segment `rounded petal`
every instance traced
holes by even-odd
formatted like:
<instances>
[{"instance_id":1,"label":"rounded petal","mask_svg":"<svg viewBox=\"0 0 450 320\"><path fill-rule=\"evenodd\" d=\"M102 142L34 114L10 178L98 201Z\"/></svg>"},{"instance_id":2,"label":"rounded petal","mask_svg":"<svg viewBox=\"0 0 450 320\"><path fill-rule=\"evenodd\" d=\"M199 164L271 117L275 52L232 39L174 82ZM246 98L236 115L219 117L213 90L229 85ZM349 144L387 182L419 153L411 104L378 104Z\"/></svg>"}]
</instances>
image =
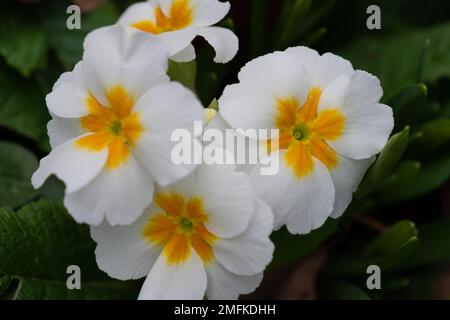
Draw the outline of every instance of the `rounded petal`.
<instances>
[{"instance_id":1,"label":"rounded petal","mask_svg":"<svg viewBox=\"0 0 450 320\"><path fill-rule=\"evenodd\" d=\"M64 201L65 206L77 222L96 225L103 221L104 217L112 225L123 225L132 223L142 214L153 198L154 187L154 183L140 163L131 155L127 162L116 168L112 169L105 169L93 180L85 187L73 193L66 194Z\"/></svg>"},{"instance_id":2,"label":"rounded petal","mask_svg":"<svg viewBox=\"0 0 450 320\"><path fill-rule=\"evenodd\" d=\"M122 14L118 20L117 24L125 26L130 26L135 23L140 21L147 20L155 21L155 11L154 13L155 7L148 1L141 2L135 3L129 6Z\"/></svg>"},{"instance_id":3,"label":"rounded petal","mask_svg":"<svg viewBox=\"0 0 450 320\"><path fill-rule=\"evenodd\" d=\"M214 251L217 261L230 272L240 275L254 275L263 271L271 260L273 255L274 246L269 237L273 228L273 217L270 209L262 200L257 199L254 214L247 230L239 236L229 239L219 239L214 245Z\"/></svg>"},{"instance_id":4,"label":"rounded petal","mask_svg":"<svg viewBox=\"0 0 450 320\"><path fill-rule=\"evenodd\" d=\"M338 166L330 171L330 172L335 188L335 197L334 208L330 216L333 218L338 218L343 214L351 202L353 193L356 191L367 170L375 160L375 157L361 160L355 160L342 156L338 156Z\"/></svg>"},{"instance_id":5,"label":"rounded petal","mask_svg":"<svg viewBox=\"0 0 450 320\"><path fill-rule=\"evenodd\" d=\"M51 92L46 97L46 103L48 108L51 113L59 117L66 118L79 118L88 114L88 110L86 101L89 91L86 81L85 75L83 71L83 62L78 62L72 71L63 73L55 83Z\"/></svg>"},{"instance_id":6,"label":"rounded petal","mask_svg":"<svg viewBox=\"0 0 450 320\"><path fill-rule=\"evenodd\" d=\"M195 178L197 183L195 191L203 198L204 202L205 211L209 213L209 217L204 226L213 234L221 238L229 238L237 236L246 230L252 217L255 207L254 199L256 198L252 188L251 182L247 175L243 173L235 171L235 167L230 165L201 165L195 172Z\"/></svg>"},{"instance_id":7,"label":"rounded petal","mask_svg":"<svg viewBox=\"0 0 450 320\"><path fill-rule=\"evenodd\" d=\"M100 269L107 273L110 277L122 280L138 279L147 276L161 251L161 247L155 247L143 237L142 231L149 218L148 214L144 214L139 220L132 224L127 226L119 226L113 227L105 222L98 226L90 226L91 236L97 244L95 252L97 264Z\"/></svg>"},{"instance_id":8,"label":"rounded petal","mask_svg":"<svg viewBox=\"0 0 450 320\"><path fill-rule=\"evenodd\" d=\"M54 117L49 121L47 125L47 129L51 147L54 148L59 145L64 143L83 134L79 119L75 119L61 118L56 116L52 116Z\"/></svg>"},{"instance_id":9,"label":"rounded petal","mask_svg":"<svg viewBox=\"0 0 450 320\"><path fill-rule=\"evenodd\" d=\"M215 24L222 20L226 16L230 9L230 2L223 2L216 0L190 0L193 9L194 15L193 24L200 26L210 26ZM168 1L164 0L162 1Z\"/></svg>"},{"instance_id":10,"label":"rounded petal","mask_svg":"<svg viewBox=\"0 0 450 320\"><path fill-rule=\"evenodd\" d=\"M237 300L240 294L248 294L254 291L260 284L263 277L263 273L259 273L249 276L238 275L230 272L216 262L212 262L206 266L207 279L207 284L206 295L209 300Z\"/></svg>"},{"instance_id":11,"label":"rounded petal","mask_svg":"<svg viewBox=\"0 0 450 320\"><path fill-rule=\"evenodd\" d=\"M116 25L107 28L91 37L90 41L87 41L86 48L83 57L84 62L83 67L90 89L94 95L102 104L107 105L106 90L118 85L123 86L137 98L154 85L169 80L166 74L168 67L168 53L163 44L157 37L143 32L138 32L130 28Z\"/></svg>"},{"instance_id":12,"label":"rounded petal","mask_svg":"<svg viewBox=\"0 0 450 320\"><path fill-rule=\"evenodd\" d=\"M214 49L216 53L214 60L217 63L227 63L234 58L238 51L239 45L239 41L236 35L230 30L224 28L218 27L204 27L199 29L198 35L202 36Z\"/></svg>"},{"instance_id":13,"label":"rounded petal","mask_svg":"<svg viewBox=\"0 0 450 320\"><path fill-rule=\"evenodd\" d=\"M316 50L301 46L299 47L289 48L285 52L293 55L296 59L302 63L310 79L310 85L313 87L325 88L342 75L348 75L353 73L354 69L349 61L331 53L326 53L320 56Z\"/></svg>"},{"instance_id":14,"label":"rounded petal","mask_svg":"<svg viewBox=\"0 0 450 320\"><path fill-rule=\"evenodd\" d=\"M169 52L170 56L175 55L186 48L194 39L198 33L198 26L190 26L183 29L167 32L163 32L157 36L163 41Z\"/></svg>"},{"instance_id":15,"label":"rounded petal","mask_svg":"<svg viewBox=\"0 0 450 320\"><path fill-rule=\"evenodd\" d=\"M190 44L184 49L176 54L171 56L170 59L176 62L189 62L195 59L196 57L195 48Z\"/></svg>"},{"instance_id":16,"label":"rounded petal","mask_svg":"<svg viewBox=\"0 0 450 320\"><path fill-rule=\"evenodd\" d=\"M238 76L241 83L231 85L226 87L222 96L219 101L219 105L220 113L233 128L252 129L250 128L265 129L272 129L276 128L276 115L277 111L276 100L279 97L295 97L301 104L305 101L309 86L305 72L300 62L290 55L285 53L277 52L254 59L242 68Z\"/></svg>"},{"instance_id":17,"label":"rounded petal","mask_svg":"<svg viewBox=\"0 0 450 320\"><path fill-rule=\"evenodd\" d=\"M155 86L148 91L136 102L135 109L140 115L144 126L146 129L139 139L133 152L141 163L147 170L150 174L160 185L165 186L191 173L196 166L189 164L175 164L172 160L172 149L178 142L170 140L173 132L178 129L186 129L190 134L191 140L194 150L201 149L200 144L194 136L194 121L202 121L203 117L203 108L201 104L192 92L176 82L169 82L171 83L162 84Z\"/></svg>"},{"instance_id":18,"label":"rounded petal","mask_svg":"<svg viewBox=\"0 0 450 320\"><path fill-rule=\"evenodd\" d=\"M314 158L314 165L313 172L305 177L299 178L295 176L291 168L287 166L283 160L286 150L279 153L280 160L280 164L278 173L274 175L261 175L257 165L251 174L251 178L257 194L262 199L271 207L274 215L275 225L275 230L285 224L290 232L294 234L305 234L322 226L332 211L335 195L334 186L327 168L318 160Z\"/></svg>"},{"instance_id":19,"label":"rounded petal","mask_svg":"<svg viewBox=\"0 0 450 320\"><path fill-rule=\"evenodd\" d=\"M164 253L160 255L153 266L142 287L139 296L138 300L151 300L155 299L164 300L198 300L203 299L207 285L207 278L205 270L201 260L195 250L191 249L191 253L188 259L182 263L176 264L167 262Z\"/></svg>"},{"instance_id":20,"label":"rounded petal","mask_svg":"<svg viewBox=\"0 0 450 320\"><path fill-rule=\"evenodd\" d=\"M40 165L36 172L32 176L32 183L35 188L39 188L51 174L55 174L58 178L64 182L66 186L66 193L74 192L84 187L98 175L107 161L108 153L107 147L100 151L91 151L81 148L76 145L77 137L54 148L49 155L40 160Z\"/></svg>"}]
</instances>

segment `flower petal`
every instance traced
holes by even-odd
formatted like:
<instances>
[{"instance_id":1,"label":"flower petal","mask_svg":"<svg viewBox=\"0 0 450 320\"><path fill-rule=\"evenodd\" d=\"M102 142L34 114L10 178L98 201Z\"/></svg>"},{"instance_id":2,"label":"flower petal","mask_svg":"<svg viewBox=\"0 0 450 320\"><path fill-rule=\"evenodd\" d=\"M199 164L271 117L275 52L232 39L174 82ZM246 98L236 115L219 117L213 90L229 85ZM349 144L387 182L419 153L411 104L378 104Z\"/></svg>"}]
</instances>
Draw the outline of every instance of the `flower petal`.
<instances>
[{"instance_id":1,"label":"flower petal","mask_svg":"<svg viewBox=\"0 0 450 320\"><path fill-rule=\"evenodd\" d=\"M51 113L59 117L66 118L79 118L88 114L87 102L86 102L89 92L86 82L85 75L83 71L83 62L78 62L72 71L63 73L55 83L51 92L46 97L46 104Z\"/></svg>"},{"instance_id":2,"label":"flower petal","mask_svg":"<svg viewBox=\"0 0 450 320\"><path fill-rule=\"evenodd\" d=\"M93 180L88 185L74 193L67 193L63 202L77 222L96 225L103 221L104 217L112 225L123 225L132 223L139 217L150 203L153 197L154 187L154 183L140 163L131 155L125 163L114 169L105 169Z\"/></svg>"},{"instance_id":3,"label":"flower petal","mask_svg":"<svg viewBox=\"0 0 450 320\"><path fill-rule=\"evenodd\" d=\"M280 165L278 173L274 175L261 175L258 166L253 170L251 176L257 195L267 203L271 207L274 214L275 225L275 229L279 229L282 225L286 224L289 231L294 234L305 234L322 226L332 211L334 202L335 192L331 178L327 168L318 160L314 158L313 170L310 174L300 178L296 177L291 167L286 164L285 157L286 151L281 151L279 155L280 159ZM277 157L274 153L271 157Z\"/></svg>"},{"instance_id":4,"label":"flower petal","mask_svg":"<svg viewBox=\"0 0 450 320\"><path fill-rule=\"evenodd\" d=\"M333 169L330 172L335 188L335 197L334 208L330 216L333 218L338 218L343 214L351 202L353 193L356 191L366 171L374 161L376 157L360 160L355 160L342 156L338 156L338 165Z\"/></svg>"},{"instance_id":5,"label":"flower petal","mask_svg":"<svg viewBox=\"0 0 450 320\"><path fill-rule=\"evenodd\" d=\"M254 215L247 230L239 236L228 239L219 239L214 245L214 250L217 261L229 271L239 275L254 275L263 271L272 258L274 246L269 237L273 227L273 217L270 208L262 201L257 199Z\"/></svg>"},{"instance_id":6,"label":"flower petal","mask_svg":"<svg viewBox=\"0 0 450 320\"><path fill-rule=\"evenodd\" d=\"M150 218L150 214L155 211L149 209L139 220L128 226L119 226L113 227L105 222L98 226L91 226L91 236L97 244L95 252L97 263L100 269L107 273L110 277L122 280L138 279L147 275L150 271L154 262L155 262L161 251L161 247L155 247L143 237L142 230Z\"/></svg>"},{"instance_id":7,"label":"flower petal","mask_svg":"<svg viewBox=\"0 0 450 320\"><path fill-rule=\"evenodd\" d=\"M230 2L223 2L216 0L190 0L193 9L194 15L194 19L193 24L200 26L210 26L215 24L222 20L226 16L230 9ZM162 1L168 1L164 0Z\"/></svg>"},{"instance_id":8,"label":"flower petal","mask_svg":"<svg viewBox=\"0 0 450 320\"><path fill-rule=\"evenodd\" d=\"M238 275L230 272L216 262L212 262L206 266L207 278L208 278L207 283L206 295L209 300L236 300L242 294L248 294L254 291L258 287L261 282L263 277L263 273L259 273L249 276Z\"/></svg>"},{"instance_id":9,"label":"flower petal","mask_svg":"<svg viewBox=\"0 0 450 320\"><path fill-rule=\"evenodd\" d=\"M158 258L152 268L143 285L139 295L139 300L150 300L154 299L167 300L198 300L203 298L207 287L207 279L205 270L201 260L196 251L192 249L188 259L182 263L176 264L166 262L166 258L162 253Z\"/></svg>"},{"instance_id":10,"label":"flower petal","mask_svg":"<svg viewBox=\"0 0 450 320\"><path fill-rule=\"evenodd\" d=\"M96 99L104 105L108 105L105 91L115 86L120 85L129 91L137 99L142 94L157 83L166 82L169 80L166 74L168 66L168 54L162 42L155 36L142 32L136 31L131 28L116 25L108 27L92 36L90 40L86 42L86 48L83 57L84 64L83 67L89 86Z\"/></svg>"},{"instance_id":11,"label":"flower petal","mask_svg":"<svg viewBox=\"0 0 450 320\"><path fill-rule=\"evenodd\" d=\"M146 129L139 139L133 152L141 163L147 170L150 174L160 185L165 186L191 173L196 166L189 164L175 164L171 157L173 147L178 143L171 140L172 133L178 129L187 129L192 139L194 151L200 149L200 143L194 137L194 121L202 121L203 117L203 109L201 104L192 92L176 82L164 83L152 88L147 92L136 102L135 109L140 115L141 120Z\"/></svg>"},{"instance_id":12,"label":"flower petal","mask_svg":"<svg viewBox=\"0 0 450 320\"><path fill-rule=\"evenodd\" d=\"M195 49L191 44L186 47L186 48L179 52L174 55L171 56L170 59L176 62L189 62L195 59L196 57Z\"/></svg>"},{"instance_id":13,"label":"flower petal","mask_svg":"<svg viewBox=\"0 0 450 320\"><path fill-rule=\"evenodd\" d=\"M41 159L39 167L32 177L32 183L35 188L39 188L51 174L54 174L66 184L66 193L74 192L85 186L97 176L104 166L107 160L108 154L107 148L97 151L92 151L78 147L76 143L79 138L75 138L54 148L49 155Z\"/></svg>"},{"instance_id":14,"label":"flower petal","mask_svg":"<svg viewBox=\"0 0 450 320\"><path fill-rule=\"evenodd\" d=\"M49 121L47 125L47 129L51 147L54 148L59 145L79 136L83 134L79 119L60 118L56 116L52 116L54 117Z\"/></svg>"},{"instance_id":15,"label":"flower petal","mask_svg":"<svg viewBox=\"0 0 450 320\"><path fill-rule=\"evenodd\" d=\"M163 41L169 52L170 56L175 55L186 48L194 39L198 33L198 26L190 26L183 29L167 32L163 32L157 36Z\"/></svg>"},{"instance_id":16,"label":"flower petal","mask_svg":"<svg viewBox=\"0 0 450 320\"><path fill-rule=\"evenodd\" d=\"M198 35L202 36L214 49L216 53L214 60L217 63L227 63L234 58L238 51L239 45L239 41L236 35L232 31L225 28L217 27L204 27L199 29Z\"/></svg>"},{"instance_id":17,"label":"flower petal","mask_svg":"<svg viewBox=\"0 0 450 320\"><path fill-rule=\"evenodd\" d=\"M149 20L153 22L156 20L155 15L155 11L154 13L155 7L148 1L141 2L135 3L129 6L122 14L118 20L117 24L125 26L130 26L135 23L140 21Z\"/></svg>"}]
</instances>

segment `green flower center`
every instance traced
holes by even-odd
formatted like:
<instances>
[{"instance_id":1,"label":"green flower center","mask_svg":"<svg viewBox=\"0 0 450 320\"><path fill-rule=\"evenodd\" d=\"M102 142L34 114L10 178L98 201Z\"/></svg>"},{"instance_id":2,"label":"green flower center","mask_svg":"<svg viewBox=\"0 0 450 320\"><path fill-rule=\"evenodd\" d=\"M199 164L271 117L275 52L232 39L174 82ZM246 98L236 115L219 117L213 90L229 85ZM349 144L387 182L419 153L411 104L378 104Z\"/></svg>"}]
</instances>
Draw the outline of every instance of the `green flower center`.
<instances>
[{"instance_id":1,"label":"green flower center","mask_svg":"<svg viewBox=\"0 0 450 320\"><path fill-rule=\"evenodd\" d=\"M122 123L120 121L116 120L112 122L109 129L110 129L111 133L115 136L119 136L121 134L122 130Z\"/></svg>"},{"instance_id":2,"label":"green flower center","mask_svg":"<svg viewBox=\"0 0 450 320\"><path fill-rule=\"evenodd\" d=\"M302 124L297 124L294 128L292 132L293 137L297 140L300 141L304 140L308 138L310 134L310 130L309 129L306 125L301 123Z\"/></svg>"},{"instance_id":3,"label":"green flower center","mask_svg":"<svg viewBox=\"0 0 450 320\"><path fill-rule=\"evenodd\" d=\"M182 217L179 222L180 226L183 230L183 231L188 232L192 231L193 227L193 224L191 220L185 217Z\"/></svg>"}]
</instances>

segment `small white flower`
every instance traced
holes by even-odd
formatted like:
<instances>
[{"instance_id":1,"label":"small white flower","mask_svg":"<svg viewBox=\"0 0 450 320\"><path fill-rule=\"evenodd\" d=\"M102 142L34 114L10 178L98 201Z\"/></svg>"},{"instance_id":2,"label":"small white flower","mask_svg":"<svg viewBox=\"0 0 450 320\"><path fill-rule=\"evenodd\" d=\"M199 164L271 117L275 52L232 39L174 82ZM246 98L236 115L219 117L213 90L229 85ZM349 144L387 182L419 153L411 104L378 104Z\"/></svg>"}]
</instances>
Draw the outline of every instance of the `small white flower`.
<instances>
[{"instance_id":1,"label":"small white flower","mask_svg":"<svg viewBox=\"0 0 450 320\"><path fill-rule=\"evenodd\" d=\"M131 225L113 227L105 223L99 226L91 226L91 236L97 242L96 257L98 266L112 277L123 280L146 277L138 299L201 299L206 295L208 299L236 299L239 295L252 292L260 283L263 271L272 258L274 247L269 238L273 225L273 219L270 208L255 196L248 176L243 173L236 172L232 166L222 165L202 165L197 167L193 174L169 187L157 189L151 205L141 218Z\"/></svg>"},{"instance_id":2,"label":"small white flower","mask_svg":"<svg viewBox=\"0 0 450 320\"><path fill-rule=\"evenodd\" d=\"M272 156L278 153L280 160L280 171L274 176L261 176L257 167L253 169L251 176L258 195L271 206L275 217L275 227L278 228L285 224L291 233L304 234L321 226L329 216L336 218L343 213L351 201L352 196L374 156L383 148L393 128L393 117L391 108L379 103L383 93L378 79L363 71L355 71L348 61L329 53L320 56L316 51L303 47L297 47L258 58L247 64L239 74L239 83L227 87L219 102L220 113L232 128L280 129L279 149L270 151Z\"/></svg>"},{"instance_id":3,"label":"small white flower","mask_svg":"<svg viewBox=\"0 0 450 320\"><path fill-rule=\"evenodd\" d=\"M183 128L192 131L194 121L203 119L202 106L192 92L177 83L170 82L167 75L168 53L159 39L139 33L129 34L129 30L117 25L92 38L84 53L83 60L76 65L73 71L64 73L55 84L53 90L46 98L47 105L53 119L47 124L52 148L51 153L40 161L40 166L31 179L34 187L40 187L50 174L56 174L66 185L65 206L77 221L97 225L105 218L112 224L127 224L135 221L150 204L155 184L167 185L191 173L194 167L189 165L174 165L171 161L171 134L174 129Z\"/></svg>"},{"instance_id":4,"label":"small white flower","mask_svg":"<svg viewBox=\"0 0 450 320\"><path fill-rule=\"evenodd\" d=\"M230 2L221 2L217 0L148 0L150 1L136 3L132 5L122 14L117 23L120 25L130 27L135 30L158 36L165 44L169 51L170 59L178 62L185 62L194 60L196 56L195 49L191 43L196 36L200 36L210 43L216 53L215 62L220 63L226 63L233 59L238 50L239 42L235 34L231 31L225 28L213 26L225 17L230 9ZM96 30L87 36L85 43L89 42L92 34L99 33L109 27L105 27Z\"/></svg>"}]
</instances>

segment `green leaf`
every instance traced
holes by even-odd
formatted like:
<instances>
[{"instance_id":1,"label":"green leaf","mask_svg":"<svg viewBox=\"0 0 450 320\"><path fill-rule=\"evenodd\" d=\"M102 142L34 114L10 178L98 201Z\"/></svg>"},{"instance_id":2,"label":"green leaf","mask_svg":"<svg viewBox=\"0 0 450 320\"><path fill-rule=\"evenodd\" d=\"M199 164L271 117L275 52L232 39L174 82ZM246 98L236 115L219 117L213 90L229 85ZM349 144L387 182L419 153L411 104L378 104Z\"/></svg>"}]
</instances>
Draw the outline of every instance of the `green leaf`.
<instances>
[{"instance_id":1,"label":"green leaf","mask_svg":"<svg viewBox=\"0 0 450 320\"><path fill-rule=\"evenodd\" d=\"M40 141L46 134L46 123L50 119L44 102L44 98L37 85L31 80L26 80L20 76L14 71L4 65L0 61L0 126L7 128L36 141Z\"/></svg>"},{"instance_id":2,"label":"green leaf","mask_svg":"<svg viewBox=\"0 0 450 320\"><path fill-rule=\"evenodd\" d=\"M294 0L290 7L290 10L288 15L280 38L282 45L287 45L290 41L295 40L299 36L298 32L299 28L299 21L302 21L311 8L312 0Z\"/></svg>"},{"instance_id":3,"label":"green leaf","mask_svg":"<svg viewBox=\"0 0 450 320\"><path fill-rule=\"evenodd\" d=\"M414 155L426 155L450 143L450 119L436 119L426 123L419 128L415 139L412 140L409 148L411 151L410 153Z\"/></svg>"},{"instance_id":4,"label":"green leaf","mask_svg":"<svg viewBox=\"0 0 450 320\"><path fill-rule=\"evenodd\" d=\"M83 49L83 42L86 35L93 30L97 28L114 24L117 21L118 13L117 9L112 1L108 1L99 8L90 13L82 13L81 18L81 29L69 30L66 25L66 21L69 16L66 12L67 7L71 5L71 1L62 0L58 1L46 1L42 19L49 36L49 43L56 55L63 64L66 70L71 70L82 57Z\"/></svg>"},{"instance_id":5,"label":"green leaf","mask_svg":"<svg viewBox=\"0 0 450 320\"><path fill-rule=\"evenodd\" d=\"M171 80L179 82L188 88L195 92L196 75L197 69L196 65L196 61L194 60L190 62L180 63L169 60L169 67L168 74Z\"/></svg>"},{"instance_id":6,"label":"green leaf","mask_svg":"<svg viewBox=\"0 0 450 320\"><path fill-rule=\"evenodd\" d=\"M407 85L417 82L417 71L422 64L422 77L421 81L433 82L442 77L450 75L450 65L448 62L448 53L450 50L450 24L446 23L426 29L415 30L385 38L366 37L352 43L339 53L351 61L354 67L369 71L379 77L385 91L385 98L389 99ZM425 56L423 56L424 44L429 41ZM407 54L399 54L406 49L407 47Z\"/></svg>"},{"instance_id":7,"label":"green leaf","mask_svg":"<svg viewBox=\"0 0 450 320\"><path fill-rule=\"evenodd\" d=\"M110 279L97 268L94 255L95 243L90 239L88 226L76 223L68 214L60 202L40 201L28 204L16 212L6 208L0 209L0 275L11 276L18 284L14 291L13 297L25 299L38 297L55 299L72 298L101 298L108 297L115 298L134 287L133 282L124 282ZM81 270L81 287L85 290L69 292L66 286L66 281L68 276L66 272L68 265L78 265ZM129 297L136 298L136 293L134 289Z\"/></svg>"},{"instance_id":8,"label":"green leaf","mask_svg":"<svg viewBox=\"0 0 450 320\"><path fill-rule=\"evenodd\" d=\"M418 232L414 222L408 220L404 220L397 223L368 245L366 247L363 251L363 255L368 256L381 256L390 255L395 253L396 249L408 241L409 239L418 235Z\"/></svg>"},{"instance_id":9,"label":"green leaf","mask_svg":"<svg viewBox=\"0 0 450 320\"><path fill-rule=\"evenodd\" d=\"M403 131L393 135L389 140L379 155L377 160L367 173L356 194L356 198L361 198L367 194L379 183L389 175L395 166L400 160L409 142L409 134L410 130L407 126Z\"/></svg>"},{"instance_id":10,"label":"green leaf","mask_svg":"<svg viewBox=\"0 0 450 320\"><path fill-rule=\"evenodd\" d=\"M369 295L365 291L351 283L347 281L343 280L333 280L326 283L325 287L320 290L321 294L320 295L321 299L330 300L370 300Z\"/></svg>"},{"instance_id":11,"label":"green leaf","mask_svg":"<svg viewBox=\"0 0 450 320\"><path fill-rule=\"evenodd\" d=\"M10 285L12 280L11 276L7 275L5 276L0 276L0 296L2 296L4 292L8 289Z\"/></svg>"},{"instance_id":12,"label":"green leaf","mask_svg":"<svg viewBox=\"0 0 450 320\"><path fill-rule=\"evenodd\" d=\"M16 69L24 76L29 76L32 71L37 69L43 67L45 61L47 50L47 36L45 30L39 21L33 14L32 9L25 9L25 6L13 6L6 4L2 7L0 15L0 54L4 57L7 64Z\"/></svg>"},{"instance_id":13,"label":"green leaf","mask_svg":"<svg viewBox=\"0 0 450 320\"><path fill-rule=\"evenodd\" d=\"M275 245L275 250L273 259L268 268L274 268L291 263L306 256L314 251L338 229L338 221L330 218L322 227L306 235L292 235L284 228L274 232L271 237L271 238Z\"/></svg>"},{"instance_id":14,"label":"green leaf","mask_svg":"<svg viewBox=\"0 0 450 320\"><path fill-rule=\"evenodd\" d=\"M211 102L208 107L209 109L213 109L213 110L217 111L219 110L218 103L217 99L215 97Z\"/></svg>"},{"instance_id":15,"label":"green leaf","mask_svg":"<svg viewBox=\"0 0 450 320\"><path fill-rule=\"evenodd\" d=\"M29 201L36 197L39 193L31 186L31 176L38 166L38 162L34 154L20 146L8 142L0 141L0 206L18 207L24 203Z\"/></svg>"}]
</instances>

